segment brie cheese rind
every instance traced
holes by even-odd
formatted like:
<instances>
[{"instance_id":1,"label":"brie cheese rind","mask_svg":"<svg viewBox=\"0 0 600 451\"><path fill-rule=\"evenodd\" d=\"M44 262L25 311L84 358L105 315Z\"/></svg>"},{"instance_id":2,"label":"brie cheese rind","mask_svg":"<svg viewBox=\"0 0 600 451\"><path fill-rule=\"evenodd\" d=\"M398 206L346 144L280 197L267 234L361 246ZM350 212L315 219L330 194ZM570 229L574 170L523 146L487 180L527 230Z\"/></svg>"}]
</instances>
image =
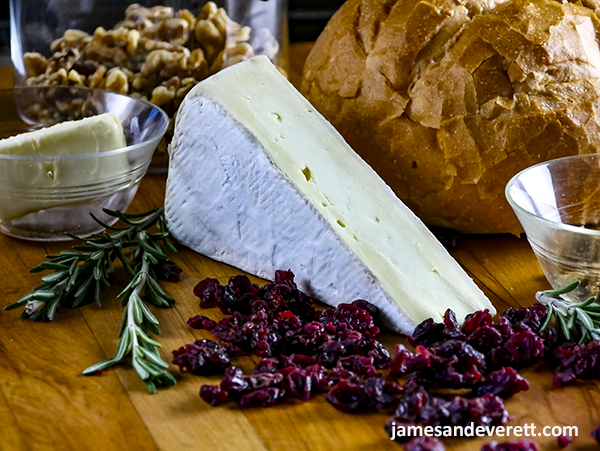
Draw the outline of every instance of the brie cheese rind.
<instances>
[{"instance_id":1,"label":"brie cheese rind","mask_svg":"<svg viewBox=\"0 0 600 451\"><path fill-rule=\"evenodd\" d=\"M363 298L380 307L386 326L409 335L418 323L431 317L438 321L450 307L461 322L468 313L483 309L495 310L483 293L418 218L402 203L382 180L345 142L341 136L277 70L266 57L256 57L226 69L196 85L186 97L179 110L171 147L165 206L168 229L179 242L200 253L266 279L271 279L277 269L290 269L295 273L298 286L309 295L331 305Z\"/></svg>"}]
</instances>

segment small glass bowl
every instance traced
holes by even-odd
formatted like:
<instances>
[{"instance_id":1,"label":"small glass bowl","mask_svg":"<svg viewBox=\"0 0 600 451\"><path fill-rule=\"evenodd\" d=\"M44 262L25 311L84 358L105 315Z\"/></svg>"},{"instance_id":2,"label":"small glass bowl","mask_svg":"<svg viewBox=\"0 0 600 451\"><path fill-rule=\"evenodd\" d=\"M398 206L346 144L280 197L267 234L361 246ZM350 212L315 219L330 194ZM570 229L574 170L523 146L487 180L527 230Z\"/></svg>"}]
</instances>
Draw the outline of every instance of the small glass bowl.
<instances>
[{"instance_id":1,"label":"small glass bowl","mask_svg":"<svg viewBox=\"0 0 600 451\"><path fill-rule=\"evenodd\" d=\"M531 246L547 279L555 290L577 280L581 281L579 288L568 295L573 299L584 299L590 296L597 296L600 282L600 154L587 154L556 159L533 166L522 171L513 177L507 185L505 193L508 201L521 223Z\"/></svg>"},{"instance_id":2,"label":"small glass bowl","mask_svg":"<svg viewBox=\"0 0 600 451\"><path fill-rule=\"evenodd\" d=\"M14 237L31 240L53 241L68 240L66 233L87 236L104 230L91 217L90 212L107 224L115 223L116 219L105 214L103 208L125 211L137 191L141 178L145 175L158 142L167 130L168 117L161 109L147 102L111 92L78 87L20 87L0 91L0 139L70 120L75 120L111 111L122 121L127 147L100 153L59 156L24 156L0 154L0 231ZM48 179L48 170L58 169L63 176L52 183L35 182Z\"/></svg>"}]
</instances>

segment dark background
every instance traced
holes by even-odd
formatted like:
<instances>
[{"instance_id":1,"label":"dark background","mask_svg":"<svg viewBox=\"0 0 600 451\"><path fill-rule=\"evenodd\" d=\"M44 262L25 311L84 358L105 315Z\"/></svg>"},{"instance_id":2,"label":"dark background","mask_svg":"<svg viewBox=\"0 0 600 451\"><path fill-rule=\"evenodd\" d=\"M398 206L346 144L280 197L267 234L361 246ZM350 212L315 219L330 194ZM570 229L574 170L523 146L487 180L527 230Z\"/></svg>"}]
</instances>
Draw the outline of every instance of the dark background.
<instances>
[{"instance_id":1,"label":"dark background","mask_svg":"<svg viewBox=\"0 0 600 451\"><path fill-rule=\"evenodd\" d=\"M333 13L340 7L344 0L289 0L289 28L290 42L314 41L320 33ZM9 4L8 0L0 0L0 66L6 66L10 65L9 37ZM134 1L124 0L124 4L128 4Z\"/></svg>"}]
</instances>

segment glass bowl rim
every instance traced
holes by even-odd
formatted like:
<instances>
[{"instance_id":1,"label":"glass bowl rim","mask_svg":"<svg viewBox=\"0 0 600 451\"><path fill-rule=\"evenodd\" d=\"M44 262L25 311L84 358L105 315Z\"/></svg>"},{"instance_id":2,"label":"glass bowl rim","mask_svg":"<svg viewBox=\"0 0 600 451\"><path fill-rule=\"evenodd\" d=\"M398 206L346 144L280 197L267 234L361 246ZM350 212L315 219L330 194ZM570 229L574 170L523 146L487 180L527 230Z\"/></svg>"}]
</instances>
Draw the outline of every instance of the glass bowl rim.
<instances>
[{"instance_id":1,"label":"glass bowl rim","mask_svg":"<svg viewBox=\"0 0 600 451\"><path fill-rule=\"evenodd\" d=\"M594 236L600 237L600 231L554 221L535 214L527 210L517 203L511 195L510 190L520 176L525 173L543 166L558 163L563 163L567 160L588 159L600 159L600 152L598 153L592 153L572 155L553 159L541 162L521 170L510 179L505 188L505 196L508 202L515 212L518 212L526 216L534 219L542 224L556 229L578 234Z\"/></svg>"},{"instance_id":2,"label":"glass bowl rim","mask_svg":"<svg viewBox=\"0 0 600 451\"><path fill-rule=\"evenodd\" d=\"M168 116L164 110L148 101L130 96L103 89L99 89L80 86L16 86L12 88L0 89L0 95L7 93L25 89L46 89L74 90L82 92L99 92L124 98L135 103L141 103L156 110L163 120L163 125L149 137L147 137L144 141L109 151L84 154L70 155L46 156L30 156L6 154L0 154L0 161L5 160L40 161L38 162L56 161L79 160L94 158L107 158L111 156L132 152L140 148L145 146L154 139L159 139L166 133L169 124L169 120Z\"/></svg>"}]
</instances>

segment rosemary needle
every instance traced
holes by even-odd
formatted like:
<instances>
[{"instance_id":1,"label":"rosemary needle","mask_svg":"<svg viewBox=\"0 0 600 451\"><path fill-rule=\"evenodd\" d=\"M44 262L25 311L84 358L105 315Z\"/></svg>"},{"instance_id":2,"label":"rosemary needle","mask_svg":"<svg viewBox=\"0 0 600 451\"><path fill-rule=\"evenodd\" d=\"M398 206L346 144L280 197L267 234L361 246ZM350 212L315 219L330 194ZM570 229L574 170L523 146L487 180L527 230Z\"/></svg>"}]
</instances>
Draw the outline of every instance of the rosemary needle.
<instances>
[{"instance_id":1,"label":"rosemary needle","mask_svg":"<svg viewBox=\"0 0 600 451\"><path fill-rule=\"evenodd\" d=\"M158 386L172 386L176 381L167 370L168 364L161 359L158 351L159 343L149 337L149 333L159 335L158 322L145 303L141 295L150 303L159 307L168 307L174 303L173 298L164 291L157 282L157 272L165 265L174 265L162 250L161 243L169 252L176 252L175 247L169 242L162 209L156 209L142 214L127 214L119 211L103 210L106 214L118 218L125 227L116 227L105 224L92 215L94 220L110 231L84 238L68 235L82 243L55 255L46 255L47 260L30 270L30 272L55 271L42 277L42 283L16 302L4 308L8 310L24 307L22 317L42 321L52 321L59 306L75 308L92 301L101 306L100 296L102 287L109 285L108 276L114 269L114 262L119 259L132 280L118 296L125 307L120 332L120 342L113 357L88 368L83 373L87 375L95 374L129 358L134 369L152 394ZM124 253L126 248L131 248L129 260ZM159 230L150 234L151 227Z\"/></svg>"},{"instance_id":2,"label":"rosemary needle","mask_svg":"<svg viewBox=\"0 0 600 451\"><path fill-rule=\"evenodd\" d=\"M541 327L542 331L549 327L553 318L558 331L560 331L566 340L577 340L579 344L587 343L592 340L600 339L600 304L596 303L596 296L592 296L580 302L572 302L564 298L563 295L571 292L579 287L581 281L575 281L560 289L543 291L536 293L536 299L547 307L548 311L547 315Z\"/></svg>"}]
</instances>

